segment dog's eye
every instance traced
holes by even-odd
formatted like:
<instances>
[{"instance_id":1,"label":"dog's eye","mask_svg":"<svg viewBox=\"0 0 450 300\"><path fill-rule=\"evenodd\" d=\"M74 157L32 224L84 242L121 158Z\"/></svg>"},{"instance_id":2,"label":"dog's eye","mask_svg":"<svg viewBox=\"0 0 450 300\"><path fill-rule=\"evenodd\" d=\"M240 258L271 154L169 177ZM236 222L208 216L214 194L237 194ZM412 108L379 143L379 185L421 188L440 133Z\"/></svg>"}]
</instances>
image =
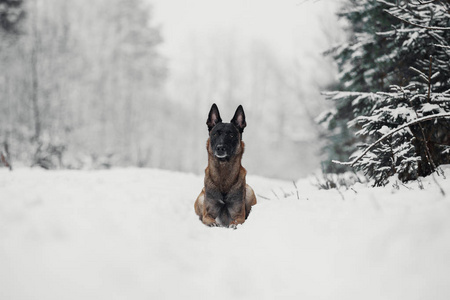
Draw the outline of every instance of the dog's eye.
<instances>
[{"instance_id":1,"label":"dog's eye","mask_svg":"<svg viewBox=\"0 0 450 300\"><path fill-rule=\"evenodd\" d=\"M233 134L229 134L229 135L232 139L234 136Z\"/></svg>"}]
</instances>

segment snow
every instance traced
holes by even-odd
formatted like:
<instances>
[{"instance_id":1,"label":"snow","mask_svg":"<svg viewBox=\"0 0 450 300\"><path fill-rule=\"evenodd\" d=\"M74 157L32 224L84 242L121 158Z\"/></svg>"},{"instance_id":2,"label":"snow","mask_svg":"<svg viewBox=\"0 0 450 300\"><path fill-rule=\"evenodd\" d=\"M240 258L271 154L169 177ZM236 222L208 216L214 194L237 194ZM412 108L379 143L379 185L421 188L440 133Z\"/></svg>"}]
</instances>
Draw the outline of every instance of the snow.
<instances>
[{"instance_id":1,"label":"snow","mask_svg":"<svg viewBox=\"0 0 450 300\"><path fill-rule=\"evenodd\" d=\"M379 133L383 135L388 134L391 129L385 125L383 125L378 131Z\"/></svg>"},{"instance_id":2,"label":"snow","mask_svg":"<svg viewBox=\"0 0 450 300\"><path fill-rule=\"evenodd\" d=\"M224 228L210 228L203 225L194 213L193 204L202 187L203 178L195 175L148 169L118 169L99 171L47 171L35 169L19 169L12 172L0 168L0 299L201 299L205 298L228 299L409 299L450 299L450 198L449 179L436 175L436 179L447 195L441 195L439 187L431 177L405 185L396 184L382 188L369 188L359 183L348 190L317 190L307 178L297 181L298 193L292 182L248 176L247 181L255 190L258 201L247 221L235 230ZM450 177L450 166L444 171Z\"/></svg>"},{"instance_id":3,"label":"snow","mask_svg":"<svg viewBox=\"0 0 450 300\"><path fill-rule=\"evenodd\" d=\"M445 113L445 112L439 105L435 104L428 103L424 103L422 106L421 111L423 114L438 113Z\"/></svg>"},{"instance_id":4,"label":"snow","mask_svg":"<svg viewBox=\"0 0 450 300\"><path fill-rule=\"evenodd\" d=\"M403 106L399 106L395 108L389 107L384 108L385 110L390 112L394 120L398 119L400 116L402 119L406 119L407 122L414 120L416 115L413 109L409 107Z\"/></svg>"},{"instance_id":5,"label":"snow","mask_svg":"<svg viewBox=\"0 0 450 300\"><path fill-rule=\"evenodd\" d=\"M404 41L402 46L403 48L407 48L411 47L412 44L418 39L419 39L419 33L418 31L414 31L409 37L409 39Z\"/></svg>"}]
</instances>

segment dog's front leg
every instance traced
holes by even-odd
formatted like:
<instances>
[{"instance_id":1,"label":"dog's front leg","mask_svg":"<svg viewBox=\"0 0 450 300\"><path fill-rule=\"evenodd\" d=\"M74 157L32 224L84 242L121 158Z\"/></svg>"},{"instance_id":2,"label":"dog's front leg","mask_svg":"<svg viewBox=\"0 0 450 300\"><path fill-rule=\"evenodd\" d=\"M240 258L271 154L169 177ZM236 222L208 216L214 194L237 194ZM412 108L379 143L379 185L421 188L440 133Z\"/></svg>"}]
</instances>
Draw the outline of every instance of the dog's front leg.
<instances>
[{"instance_id":1,"label":"dog's front leg","mask_svg":"<svg viewBox=\"0 0 450 300\"><path fill-rule=\"evenodd\" d=\"M203 216L202 221L205 225L210 226L218 226L216 219L218 217L220 210L221 206L219 205L220 203L220 198L218 197L222 196L217 191L206 188L205 190L205 194L203 210Z\"/></svg>"},{"instance_id":2,"label":"dog's front leg","mask_svg":"<svg viewBox=\"0 0 450 300\"><path fill-rule=\"evenodd\" d=\"M217 222L216 222L215 218L214 218L207 214L205 214L204 216L203 214L202 222L206 225L212 227L218 226Z\"/></svg>"},{"instance_id":3,"label":"dog's front leg","mask_svg":"<svg viewBox=\"0 0 450 300\"><path fill-rule=\"evenodd\" d=\"M210 204L212 203L205 202L204 208L202 221L205 225L210 226L218 226L216 219L218 215L218 213L213 205Z\"/></svg>"},{"instance_id":4,"label":"dog's front leg","mask_svg":"<svg viewBox=\"0 0 450 300\"><path fill-rule=\"evenodd\" d=\"M205 225L210 226L214 226L216 225L215 218L212 217L207 211L205 201L205 190L204 188L196 200L194 206L195 211L200 218L200 219Z\"/></svg>"},{"instance_id":5,"label":"dog's front leg","mask_svg":"<svg viewBox=\"0 0 450 300\"><path fill-rule=\"evenodd\" d=\"M232 222L230 223L230 227L234 227L245 222L246 218L245 218L246 216L245 203L242 203L238 209L236 214L232 214Z\"/></svg>"},{"instance_id":6,"label":"dog's front leg","mask_svg":"<svg viewBox=\"0 0 450 300\"><path fill-rule=\"evenodd\" d=\"M244 198L245 198L244 188L241 187L236 190L232 193L229 194L227 200L229 204L230 202L229 208L229 212L232 220L230 224L236 226L236 225L244 223L246 218L246 209L245 202Z\"/></svg>"}]
</instances>

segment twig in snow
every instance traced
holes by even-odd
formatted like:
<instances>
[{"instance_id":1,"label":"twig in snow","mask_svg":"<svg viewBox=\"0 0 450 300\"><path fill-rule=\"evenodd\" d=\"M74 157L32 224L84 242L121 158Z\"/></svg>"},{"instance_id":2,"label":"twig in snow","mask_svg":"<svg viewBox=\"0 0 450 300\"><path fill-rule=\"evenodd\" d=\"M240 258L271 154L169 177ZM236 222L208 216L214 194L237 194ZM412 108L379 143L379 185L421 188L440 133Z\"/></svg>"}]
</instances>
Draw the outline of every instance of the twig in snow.
<instances>
[{"instance_id":1,"label":"twig in snow","mask_svg":"<svg viewBox=\"0 0 450 300\"><path fill-rule=\"evenodd\" d=\"M420 190L423 190L424 188L423 184L420 178L417 179L418 185Z\"/></svg>"},{"instance_id":2,"label":"twig in snow","mask_svg":"<svg viewBox=\"0 0 450 300\"><path fill-rule=\"evenodd\" d=\"M269 198L259 194L257 194L258 197L266 200L273 200Z\"/></svg>"},{"instance_id":3,"label":"twig in snow","mask_svg":"<svg viewBox=\"0 0 450 300\"><path fill-rule=\"evenodd\" d=\"M294 192L289 193L286 193L281 186L280 189L282 191L284 199L285 198L286 198L292 195L293 193Z\"/></svg>"},{"instance_id":4,"label":"twig in snow","mask_svg":"<svg viewBox=\"0 0 450 300\"><path fill-rule=\"evenodd\" d=\"M293 183L293 184L296 190L297 199L299 200L299 192L296 184L294 180Z\"/></svg>"},{"instance_id":5,"label":"twig in snow","mask_svg":"<svg viewBox=\"0 0 450 300\"><path fill-rule=\"evenodd\" d=\"M400 188L398 183L397 180L393 183L392 187L393 185L393 189L394 187L396 190L400 190L398 189Z\"/></svg>"},{"instance_id":6,"label":"twig in snow","mask_svg":"<svg viewBox=\"0 0 450 300\"><path fill-rule=\"evenodd\" d=\"M434 175L434 173L431 174L434 181L439 188L442 195L445 196L445 192L441 186L436 179Z\"/></svg>"},{"instance_id":7,"label":"twig in snow","mask_svg":"<svg viewBox=\"0 0 450 300\"><path fill-rule=\"evenodd\" d=\"M336 188L336 189L341 197L344 202L345 200L344 195L342 193L339 189L340 188Z\"/></svg>"},{"instance_id":8,"label":"twig in snow","mask_svg":"<svg viewBox=\"0 0 450 300\"><path fill-rule=\"evenodd\" d=\"M271 190L272 192L278 200L280 200L278 196L273 189Z\"/></svg>"},{"instance_id":9,"label":"twig in snow","mask_svg":"<svg viewBox=\"0 0 450 300\"><path fill-rule=\"evenodd\" d=\"M408 189L408 190L412 190L412 188L407 186L407 185L402 182L401 181L401 185Z\"/></svg>"}]
</instances>

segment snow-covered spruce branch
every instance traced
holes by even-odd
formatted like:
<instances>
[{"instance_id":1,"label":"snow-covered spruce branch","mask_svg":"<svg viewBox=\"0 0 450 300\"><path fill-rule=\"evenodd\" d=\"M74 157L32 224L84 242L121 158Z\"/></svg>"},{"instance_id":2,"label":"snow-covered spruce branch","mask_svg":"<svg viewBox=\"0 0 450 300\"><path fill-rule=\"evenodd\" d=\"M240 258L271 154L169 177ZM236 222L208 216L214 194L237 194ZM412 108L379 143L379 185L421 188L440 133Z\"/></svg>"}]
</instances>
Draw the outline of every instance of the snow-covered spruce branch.
<instances>
[{"instance_id":1,"label":"snow-covered spruce branch","mask_svg":"<svg viewBox=\"0 0 450 300\"><path fill-rule=\"evenodd\" d=\"M394 7L397 6L395 3L392 3L387 1L381 0L377 0L377 2L384 4L388 6ZM431 0L423 2L420 0L416 0L422 5L424 5L433 3L436 0Z\"/></svg>"},{"instance_id":2,"label":"snow-covered spruce branch","mask_svg":"<svg viewBox=\"0 0 450 300\"><path fill-rule=\"evenodd\" d=\"M365 92L360 92L342 91L325 91L320 93L331 100L339 100L343 98L356 96L371 97L373 100L377 95L379 93Z\"/></svg>"},{"instance_id":3,"label":"snow-covered spruce branch","mask_svg":"<svg viewBox=\"0 0 450 300\"><path fill-rule=\"evenodd\" d=\"M426 1L422 2L421 0L416 0L422 5L424 5L433 3L435 0Z\"/></svg>"},{"instance_id":4,"label":"snow-covered spruce branch","mask_svg":"<svg viewBox=\"0 0 450 300\"><path fill-rule=\"evenodd\" d=\"M444 118L450 118L450 113L443 113L439 114L431 115L416 119L401 126L392 130L380 138L363 151L364 152L350 162L341 162L336 160L332 160L332 162L338 164L343 165L347 165L352 166L358 161L362 158L372 149L379 143L392 135L396 132L415 124L430 120Z\"/></svg>"},{"instance_id":5,"label":"snow-covered spruce branch","mask_svg":"<svg viewBox=\"0 0 450 300\"><path fill-rule=\"evenodd\" d=\"M411 22L407 20L395 15L388 10L386 9L384 9L384 11L395 18L396 18L402 21L403 22L410 24L410 25L426 29L431 30L450 30L450 27L434 27L426 26L414 23Z\"/></svg>"},{"instance_id":6,"label":"snow-covered spruce branch","mask_svg":"<svg viewBox=\"0 0 450 300\"><path fill-rule=\"evenodd\" d=\"M446 49L450 49L450 46L436 44L432 44L436 47L438 47Z\"/></svg>"},{"instance_id":7,"label":"snow-covered spruce branch","mask_svg":"<svg viewBox=\"0 0 450 300\"><path fill-rule=\"evenodd\" d=\"M384 4L388 6L395 7L395 4L387 1L381 0L377 0L377 2Z\"/></svg>"}]
</instances>

